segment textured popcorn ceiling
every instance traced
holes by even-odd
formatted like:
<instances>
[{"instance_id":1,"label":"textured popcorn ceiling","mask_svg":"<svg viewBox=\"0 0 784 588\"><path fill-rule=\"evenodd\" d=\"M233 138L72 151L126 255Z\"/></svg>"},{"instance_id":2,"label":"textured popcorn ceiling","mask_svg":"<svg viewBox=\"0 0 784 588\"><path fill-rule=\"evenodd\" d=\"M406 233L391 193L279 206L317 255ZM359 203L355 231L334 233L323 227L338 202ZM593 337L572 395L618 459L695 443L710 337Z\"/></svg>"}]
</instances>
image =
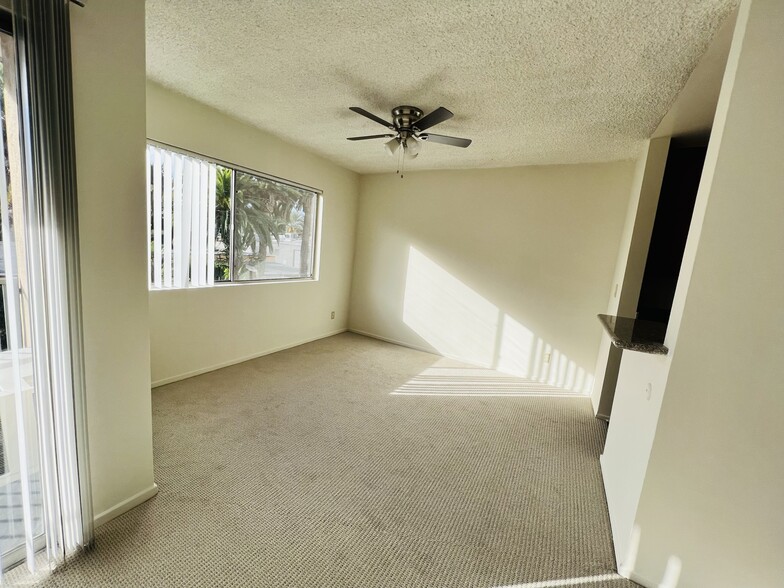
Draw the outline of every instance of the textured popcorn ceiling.
<instances>
[{"instance_id":1,"label":"textured popcorn ceiling","mask_svg":"<svg viewBox=\"0 0 784 588\"><path fill-rule=\"evenodd\" d=\"M366 0L323 1L177 0L147 0L147 74L152 80L359 172L394 171L395 161L383 152L382 141L347 142L347 136L383 133L385 128L347 110L358 105L388 120L392 107L408 103L428 112L438 106L448 107L456 116L430 131L474 139L467 149L427 143L409 169L465 168L604 161L634 157L642 140L650 136L668 110L736 0L437 0L401 3Z\"/></svg>"}]
</instances>

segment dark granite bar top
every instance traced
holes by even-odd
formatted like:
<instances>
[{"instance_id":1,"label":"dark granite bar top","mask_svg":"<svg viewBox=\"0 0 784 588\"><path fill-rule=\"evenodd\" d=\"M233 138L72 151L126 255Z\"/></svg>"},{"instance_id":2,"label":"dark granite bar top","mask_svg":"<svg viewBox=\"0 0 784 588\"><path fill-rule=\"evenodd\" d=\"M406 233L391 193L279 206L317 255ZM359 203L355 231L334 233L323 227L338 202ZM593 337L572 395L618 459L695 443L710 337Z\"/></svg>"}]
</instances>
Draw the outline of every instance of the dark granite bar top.
<instances>
[{"instance_id":1,"label":"dark granite bar top","mask_svg":"<svg viewBox=\"0 0 784 588\"><path fill-rule=\"evenodd\" d=\"M609 315L599 314L598 318L611 338L614 345L619 348L646 353L668 355L668 348L663 344L666 332L667 324L658 322Z\"/></svg>"}]
</instances>

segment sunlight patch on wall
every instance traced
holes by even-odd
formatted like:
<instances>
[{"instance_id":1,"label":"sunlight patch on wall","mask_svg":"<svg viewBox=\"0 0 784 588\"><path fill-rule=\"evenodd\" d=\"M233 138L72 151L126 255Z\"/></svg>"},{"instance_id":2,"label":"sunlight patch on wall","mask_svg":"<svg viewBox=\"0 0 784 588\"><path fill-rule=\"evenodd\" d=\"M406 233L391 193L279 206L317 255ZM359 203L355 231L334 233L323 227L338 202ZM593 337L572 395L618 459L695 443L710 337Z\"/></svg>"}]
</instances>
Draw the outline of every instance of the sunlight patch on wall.
<instances>
[{"instance_id":1,"label":"sunlight patch on wall","mask_svg":"<svg viewBox=\"0 0 784 588\"><path fill-rule=\"evenodd\" d=\"M593 375L494 304L466 285L412 245L409 250L403 309L403 322L443 356L528 379L553 389L569 390L583 394L590 394L593 384Z\"/></svg>"},{"instance_id":2,"label":"sunlight patch on wall","mask_svg":"<svg viewBox=\"0 0 784 588\"><path fill-rule=\"evenodd\" d=\"M448 357L458 357L464 361L487 367L492 366L499 313L498 308L454 277L412 246L409 253L403 313L403 321L441 354Z\"/></svg>"}]
</instances>

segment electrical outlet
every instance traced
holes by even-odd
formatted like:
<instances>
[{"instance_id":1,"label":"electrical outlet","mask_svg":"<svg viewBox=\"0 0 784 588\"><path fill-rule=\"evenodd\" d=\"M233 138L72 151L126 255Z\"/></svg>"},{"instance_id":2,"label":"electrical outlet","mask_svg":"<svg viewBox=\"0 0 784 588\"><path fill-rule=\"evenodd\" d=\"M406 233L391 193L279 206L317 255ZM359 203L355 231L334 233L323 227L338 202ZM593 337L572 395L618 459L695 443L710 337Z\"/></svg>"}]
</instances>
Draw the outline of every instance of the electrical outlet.
<instances>
[{"instance_id":1,"label":"electrical outlet","mask_svg":"<svg viewBox=\"0 0 784 588\"><path fill-rule=\"evenodd\" d=\"M331 314L331 319L335 320L335 311L332 311Z\"/></svg>"},{"instance_id":2,"label":"electrical outlet","mask_svg":"<svg viewBox=\"0 0 784 588\"><path fill-rule=\"evenodd\" d=\"M544 359L544 363L549 364L551 359L551 352L550 354L549 352L545 354Z\"/></svg>"}]
</instances>

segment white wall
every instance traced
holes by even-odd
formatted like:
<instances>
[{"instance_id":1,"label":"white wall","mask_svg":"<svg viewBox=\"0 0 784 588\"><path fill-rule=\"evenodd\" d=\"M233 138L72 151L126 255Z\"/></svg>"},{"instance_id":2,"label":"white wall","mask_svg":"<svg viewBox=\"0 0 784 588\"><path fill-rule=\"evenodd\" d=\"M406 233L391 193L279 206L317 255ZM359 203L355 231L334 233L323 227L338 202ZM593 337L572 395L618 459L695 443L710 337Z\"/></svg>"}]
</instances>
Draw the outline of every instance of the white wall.
<instances>
[{"instance_id":1,"label":"white wall","mask_svg":"<svg viewBox=\"0 0 784 588\"><path fill-rule=\"evenodd\" d=\"M359 179L356 174L208 107L149 82L147 88L147 134L149 138L324 190L319 281L236 285L207 288L150 292L150 336L153 385L162 384L345 330L347 325ZM334 309L337 318L329 319Z\"/></svg>"},{"instance_id":2,"label":"white wall","mask_svg":"<svg viewBox=\"0 0 784 588\"><path fill-rule=\"evenodd\" d=\"M637 306L665 168L670 141L668 137L647 141L635 167L626 216L613 278L612 294L607 305L607 314L635 318ZM602 336L595 372L596 381L592 393L592 402L596 416L610 419L622 351L613 346L609 335L605 332Z\"/></svg>"},{"instance_id":3,"label":"white wall","mask_svg":"<svg viewBox=\"0 0 784 588\"><path fill-rule=\"evenodd\" d=\"M678 286L672 316L681 323L637 517L642 534L636 570L641 577L656 580L670 554L684 562L679 588L753 586L757 588L780 586L784 583L784 507L784 361L784 229L784 177L781 162L784 157L784 68L780 65L784 50L784 4L777 0L756 0L742 4L698 201L705 199L704 216L697 244L690 235L686 253L694 262L689 282Z\"/></svg>"},{"instance_id":4,"label":"white wall","mask_svg":"<svg viewBox=\"0 0 784 588\"><path fill-rule=\"evenodd\" d=\"M89 2L87 9L71 8L75 130L76 140L89 441L94 509L99 522L120 513L114 508L130 500L126 507L154 492L152 458L148 312L145 257L146 240L144 191L145 99L145 26L144 3L119 0Z\"/></svg>"},{"instance_id":5,"label":"white wall","mask_svg":"<svg viewBox=\"0 0 784 588\"><path fill-rule=\"evenodd\" d=\"M615 395L610 423L601 462L602 473L613 537L613 543L618 567L624 574L633 571L633 557L629 551L634 548L633 529L655 435L669 370L669 357L626 350L622 354L616 384L618 391Z\"/></svg>"},{"instance_id":6,"label":"white wall","mask_svg":"<svg viewBox=\"0 0 784 588\"><path fill-rule=\"evenodd\" d=\"M595 315L606 309L634 168L633 162L603 164L409 173L402 180L391 173L362 177L350 324L350 329L580 391L589 391L602 329ZM549 365L543 362L547 351L553 355Z\"/></svg>"}]
</instances>

